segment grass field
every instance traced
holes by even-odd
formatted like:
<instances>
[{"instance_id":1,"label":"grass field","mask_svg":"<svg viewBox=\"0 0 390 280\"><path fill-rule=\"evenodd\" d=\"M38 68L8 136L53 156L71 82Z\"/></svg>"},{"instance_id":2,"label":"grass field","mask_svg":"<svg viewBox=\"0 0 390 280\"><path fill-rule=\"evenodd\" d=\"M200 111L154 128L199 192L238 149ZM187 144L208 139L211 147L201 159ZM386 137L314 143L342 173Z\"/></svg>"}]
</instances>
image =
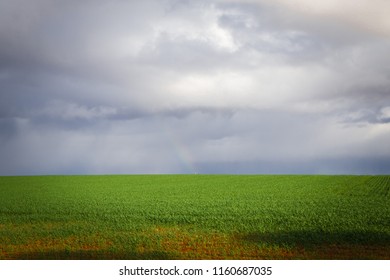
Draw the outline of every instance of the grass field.
<instances>
[{"instance_id":1,"label":"grass field","mask_svg":"<svg viewBox=\"0 0 390 280\"><path fill-rule=\"evenodd\" d=\"M282 176L264 175L260 176L234 175L115 175L111 176L56 176L0 177L0 259L390 259L390 176Z\"/></svg>"}]
</instances>

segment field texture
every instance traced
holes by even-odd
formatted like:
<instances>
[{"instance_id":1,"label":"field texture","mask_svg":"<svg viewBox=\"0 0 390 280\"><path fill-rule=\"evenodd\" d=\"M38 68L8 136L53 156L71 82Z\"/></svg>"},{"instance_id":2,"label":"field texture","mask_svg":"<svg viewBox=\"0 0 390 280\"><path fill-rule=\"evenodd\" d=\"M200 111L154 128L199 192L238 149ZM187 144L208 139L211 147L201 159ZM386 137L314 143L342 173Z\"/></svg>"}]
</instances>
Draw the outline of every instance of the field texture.
<instances>
[{"instance_id":1,"label":"field texture","mask_svg":"<svg viewBox=\"0 0 390 280\"><path fill-rule=\"evenodd\" d=\"M215 175L139 175L133 176L62 176L0 177L0 259L390 259L390 176L237 176Z\"/></svg>"}]
</instances>

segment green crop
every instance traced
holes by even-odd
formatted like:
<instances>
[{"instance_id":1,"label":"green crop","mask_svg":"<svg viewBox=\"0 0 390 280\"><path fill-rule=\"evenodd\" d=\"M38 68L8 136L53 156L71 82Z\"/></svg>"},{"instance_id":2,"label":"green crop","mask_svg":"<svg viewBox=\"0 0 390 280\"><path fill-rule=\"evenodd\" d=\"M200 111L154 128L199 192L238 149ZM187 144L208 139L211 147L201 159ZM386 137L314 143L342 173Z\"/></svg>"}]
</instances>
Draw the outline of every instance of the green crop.
<instances>
[{"instance_id":1,"label":"green crop","mask_svg":"<svg viewBox=\"0 0 390 280\"><path fill-rule=\"evenodd\" d=\"M107 176L56 176L0 177L0 259L390 259L390 176L353 176L243 175L111 175Z\"/></svg>"}]
</instances>

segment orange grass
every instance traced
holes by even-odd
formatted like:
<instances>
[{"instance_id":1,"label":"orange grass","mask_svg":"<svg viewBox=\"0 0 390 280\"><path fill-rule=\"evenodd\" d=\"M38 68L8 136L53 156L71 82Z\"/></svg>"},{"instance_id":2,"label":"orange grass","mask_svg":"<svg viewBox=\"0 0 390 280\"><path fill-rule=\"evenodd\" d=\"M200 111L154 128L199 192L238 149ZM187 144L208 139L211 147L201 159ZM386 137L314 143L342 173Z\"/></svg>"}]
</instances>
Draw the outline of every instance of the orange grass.
<instances>
[{"instance_id":1,"label":"orange grass","mask_svg":"<svg viewBox=\"0 0 390 280\"><path fill-rule=\"evenodd\" d=\"M167 252L173 259L279 259L390 259L390 245L362 245L350 244L346 245L326 244L305 248L301 246L292 246L286 247L275 245L264 244L244 241L242 237L238 234L212 233L194 233L175 227L154 227L150 231L141 233L148 240L159 240L155 243L147 242L142 243L137 246L137 252L142 254L149 253L150 256L156 251L162 251Z\"/></svg>"},{"instance_id":2,"label":"orange grass","mask_svg":"<svg viewBox=\"0 0 390 280\"><path fill-rule=\"evenodd\" d=\"M310 247L273 245L247 241L239 234L231 234L216 232L193 232L185 228L156 226L152 228L138 232L121 232L121 239L110 239L97 233L86 237L73 235L63 238L51 238L47 237L36 239L31 238L28 242L19 244L2 244L0 251L0 259L102 259L145 258L158 259L162 257L159 253L164 252L162 258L173 259L219 259L343 259L390 259L390 245L362 245L350 244L346 245L324 244ZM127 252L122 243L128 236L134 236L138 240L133 252ZM51 229L56 228L58 224L46 224L44 228Z\"/></svg>"}]
</instances>

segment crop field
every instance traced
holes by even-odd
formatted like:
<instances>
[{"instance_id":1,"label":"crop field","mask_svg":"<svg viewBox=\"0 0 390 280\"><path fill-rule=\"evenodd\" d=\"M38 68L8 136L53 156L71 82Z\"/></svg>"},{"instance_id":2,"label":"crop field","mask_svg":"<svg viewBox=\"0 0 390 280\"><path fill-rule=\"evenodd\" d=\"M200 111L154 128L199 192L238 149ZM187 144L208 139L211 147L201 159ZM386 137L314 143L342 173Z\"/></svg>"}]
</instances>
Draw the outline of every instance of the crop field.
<instances>
[{"instance_id":1,"label":"crop field","mask_svg":"<svg viewBox=\"0 0 390 280\"><path fill-rule=\"evenodd\" d=\"M56 176L0 177L0 259L390 259L390 176L317 176L295 175L111 175L107 176Z\"/></svg>"}]
</instances>

